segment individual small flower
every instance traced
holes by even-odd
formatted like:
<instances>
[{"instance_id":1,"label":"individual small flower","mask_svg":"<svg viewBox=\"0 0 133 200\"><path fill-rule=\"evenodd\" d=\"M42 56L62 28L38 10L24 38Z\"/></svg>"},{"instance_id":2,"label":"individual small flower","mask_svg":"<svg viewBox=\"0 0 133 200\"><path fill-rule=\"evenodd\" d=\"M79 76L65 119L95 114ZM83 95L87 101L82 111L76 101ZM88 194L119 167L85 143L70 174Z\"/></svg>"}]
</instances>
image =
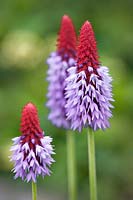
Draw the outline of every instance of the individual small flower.
<instances>
[{"instance_id":1,"label":"individual small flower","mask_svg":"<svg viewBox=\"0 0 133 200\"><path fill-rule=\"evenodd\" d=\"M48 95L47 93L48 100L47 105L50 110L49 117L48 115L49 120L51 120L53 124L57 126L57 127L70 128L70 125L68 120L66 120L66 109L65 111L66 100L64 96L64 90L66 86L66 84L65 80L68 74L67 71L68 68L74 65L76 56L76 36L73 24L71 19L66 15L64 15L61 22L61 25L58 37L57 44L57 49L56 51L51 53L51 54L47 60L47 63L49 67L48 71L48 75L47 79L49 82L48 91Z\"/></svg>"},{"instance_id":2,"label":"individual small flower","mask_svg":"<svg viewBox=\"0 0 133 200\"><path fill-rule=\"evenodd\" d=\"M43 135L45 134L44 133L40 127L37 110L35 106L31 103L29 103L22 109L21 126L20 130L22 134L22 135L13 139L14 144L11 148L12 153L11 157L11 161L15 162L14 163L14 166L13 171L15 174L15 179L19 177L20 177L28 182L31 181L36 182L37 176L40 176L39 175L43 177L47 175L50 175L50 170L49 168L53 161L54 162L53 158L51 157L53 153L54 155L52 144L51 146L52 138L48 136Z\"/></svg>"},{"instance_id":3,"label":"individual small flower","mask_svg":"<svg viewBox=\"0 0 133 200\"><path fill-rule=\"evenodd\" d=\"M83 127L91 127L94 131L98 129L106 129L109 125L109 119L112 115L110 108L113 107L110 102L113 101L112 96L112 87L111 83L112 79L109 75L109 71L107 67L101 65L99 61L94 33L90 22L86 21L82 27L80 32L79 43L77 51L77 61L76 65L68 69L69 76L66 80L66 97L67 101L66 105L67 115L68 120L71 120L71 129L77 129L81 131Z\"/></svg>"}]
</instances>

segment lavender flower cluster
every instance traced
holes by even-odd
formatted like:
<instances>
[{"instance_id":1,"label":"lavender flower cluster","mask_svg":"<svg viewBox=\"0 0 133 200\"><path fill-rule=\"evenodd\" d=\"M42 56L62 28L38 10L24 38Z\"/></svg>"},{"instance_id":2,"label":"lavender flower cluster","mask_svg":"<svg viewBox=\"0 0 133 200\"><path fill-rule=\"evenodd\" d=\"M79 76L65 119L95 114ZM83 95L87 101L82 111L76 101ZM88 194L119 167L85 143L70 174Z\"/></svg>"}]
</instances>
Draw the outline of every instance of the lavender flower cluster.
<instances>
[{"instance_id":1,"label":"lavender flower cluster","mask_svg":"<svg viewBox=\"0 0 133 200\"><path fill-rule=\"evenodd\" d=\"M67 101L66 106L65 105L67 115L67 119L71 120L71 127L73 130L77 129L81 131L83 127L87 127L87 126L91 127L94 131L98 129L104 129L108 127L109 127L109 122L108 120L112 115L110 108L112 108L113 107L109 101L113 101L112 94L112 87L111 83L112 79L109 75L109 71L107 67L101 66L97 69L96 73L94 73L93 68L89 66L88 68L88 72L90 75L90 79L88 83L87 82L87 77L85 71L80 71L78 74L77 70L77 66L68 69L68 73L69 73L68 77L66 80L66 97Z\"/></svg>"},{"instance_id":2,"label":"lavender flower cluster","mask_svg":"<svg viewBox=\"0 0 133 200\"><path fill-rule=\"evenodd\" d=\"M52 140L53 139L48 136L44 136L44 137L40 139L40 144L35 144L35 140L33 139L31 139L32 149L30 146L28 142L24 143L23 142L24 136L20 136L13 139L14 144L13 145L11 148L12 153L11 160L12 161L14 162L14 167L12 171L15 173L15 179L21 176L22 180L26 180L27 182L31 181L36 182L36 180L37 176L41 175L43 177L46 175L50 175L50 171L49 168L52 163L54 161L51 155L54 154L52 145L51 144Z\"/></svg>"},{"instance_id":3,"label":"lavender flower cluster","mask_svg":"<svg viewBox=\"0 0 133 200\"><path fill-rule=\"evenodd\" d=\"M53 52L47 60L47 64L49 65L48 74L47 80L49 81L48 92L47 96L48 98L47 106L50 110L49 117L48 115L48 119L52 121L52 123L58 127L63 127L67 129L70 128L70 124L69 120L66 119L66 111L65 107L66 103L65 94L66 83L65 79L66 79L68 75L67 71L69 68L70 67L74 65L75 61L73 58L69 58L66 54L67 61L63 60L62 56L57 52Z\"/></svg>"}]
</instances>

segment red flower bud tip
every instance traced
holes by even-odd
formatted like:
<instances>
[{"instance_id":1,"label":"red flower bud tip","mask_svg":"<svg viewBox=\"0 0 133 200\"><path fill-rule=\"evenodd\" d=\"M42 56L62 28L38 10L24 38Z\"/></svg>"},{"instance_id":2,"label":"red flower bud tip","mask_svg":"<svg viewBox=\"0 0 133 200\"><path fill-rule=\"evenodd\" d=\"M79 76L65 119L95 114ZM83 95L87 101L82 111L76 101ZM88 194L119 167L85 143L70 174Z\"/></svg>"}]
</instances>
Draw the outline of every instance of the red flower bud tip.
<instances>
[{"instance_id":1,"label":"red flower bud tip","mask_svg":"<svg viewBox=\"0 0 133 200\"><path fill-rule=\"evenodd\" d=\"M79 72L83 70L86 71L89 66L93 68L93 69L97 69L99 66L99 58L96 45L96 41L93 30L91 23L88 21L86 21L81 28L80 33L79 39L79 43L77 55L78 59L77 61L78 65L78 70Z\"/></svg>"},{"instance_id":2,"label":"red flower bud tip","mask_svg":"<svg viewBox=\"0 0 133 200\"><path fill-rule=\"evenodd\" d=\"M32 138L36 144L38 144L40 140L43 136L43 132L41 128L40 127L40 126L37 110L34 104L30 103L29 103L27 104L26 104L22 110L21 125L20 131L21 131L23 136L24 136L23 142L25 143L26 142L32 141Z\"/></svg>"},{"instance_id":3,"label":"red flower bud tip","mask_svg":"<svg viewBox=\"0 0 133 200\"><path fill-rule=\"evenodd\" d=\"M67 54L67 56L75 58L76 46L76 35L75 31L74 26L70 17L66 15L65 15L62 17L60 29L57 42L57 49L62 56L65 56L63 55Z\"/></svg>"}]
</instances>

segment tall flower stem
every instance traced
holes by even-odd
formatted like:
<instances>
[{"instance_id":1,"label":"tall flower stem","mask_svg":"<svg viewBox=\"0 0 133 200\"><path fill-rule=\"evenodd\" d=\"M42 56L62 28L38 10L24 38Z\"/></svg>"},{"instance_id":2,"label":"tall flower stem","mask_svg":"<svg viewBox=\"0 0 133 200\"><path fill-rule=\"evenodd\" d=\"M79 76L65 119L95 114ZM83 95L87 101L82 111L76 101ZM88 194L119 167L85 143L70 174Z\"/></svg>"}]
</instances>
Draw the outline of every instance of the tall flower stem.
<instances>
[{"instance_id":1,"label":"tall flower stem","mask_svg":"<svg viewBox=\"0 0 133 200\"><path fill-rule=\"evenodd\" d=\"M77 194L76 177L76 167L75 150L75 136L73 132L72 131L68 131L66 134L67 140L67 166L68 182L68 190L69 200L77 200Z\"/></svg>"},{"instance_id":2,"label":"tall flower stem","mask_svg":"<svg viewBox=\"0 0 133 200\"><path fill-rule=\"evenodd\" d=\"M37 184L34 182L32 182L32 200L37 200Z\"/></svg>"},{"instance_id":3,"label":"tall flower stem","mask_svg":"<svg viewBox=\"0 0 133 200\"><path fill-rule=\"evenodd\" d=\"M89 176L90 192L90 200L97 200L97 192L96 177L96 171L95 156L95 142L94 133L91 128L90 130L89 128L87 136L88 138L88 153L89 169Z\"/></svg>"}]
</instances>

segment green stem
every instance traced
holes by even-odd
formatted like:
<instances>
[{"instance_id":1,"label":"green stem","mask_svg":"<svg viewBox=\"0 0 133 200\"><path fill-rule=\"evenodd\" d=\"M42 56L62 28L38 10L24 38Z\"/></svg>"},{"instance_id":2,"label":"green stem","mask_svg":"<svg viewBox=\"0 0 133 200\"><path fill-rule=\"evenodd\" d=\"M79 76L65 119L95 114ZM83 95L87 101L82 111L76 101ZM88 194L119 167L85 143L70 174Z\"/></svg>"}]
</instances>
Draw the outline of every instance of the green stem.
<instances>
[{"instance_id":1,"label":"green stem","mask_svg":"<svg viewBox=\"0 0 133 200\"><path fill-rule=\"evenodd\" d=\"M75 140L74 136L75 138L74 132L69 131L66 133L67 141L67 168L68 172L67 170L68 178L68 190L69 200L77 200L77 195L76 178L76 167L75 150Z\"/></svg>"},{"instance_id":2,"label":"green stem","mask_svg":"<svg viewBox=\"0 0 133 200\"><path fill-rule=\"evenodd\" d=\"M88 153L89 169L89 176L90 192L90 200L97 200L97 192L96 177L96 173L95 158L95 142L94 133L91 128L90 130L89 128L88 133Z\"/></svg>"},{"instance_id":3,"label":"green stem","mask_svg":"<svg viewBox=\"0 0 133 200\"><path fill-rule=\"evenodd\" d=\"M35 182L32 182L32 200L37 200L37 186Z\"/></svg>"}]
</instances>

